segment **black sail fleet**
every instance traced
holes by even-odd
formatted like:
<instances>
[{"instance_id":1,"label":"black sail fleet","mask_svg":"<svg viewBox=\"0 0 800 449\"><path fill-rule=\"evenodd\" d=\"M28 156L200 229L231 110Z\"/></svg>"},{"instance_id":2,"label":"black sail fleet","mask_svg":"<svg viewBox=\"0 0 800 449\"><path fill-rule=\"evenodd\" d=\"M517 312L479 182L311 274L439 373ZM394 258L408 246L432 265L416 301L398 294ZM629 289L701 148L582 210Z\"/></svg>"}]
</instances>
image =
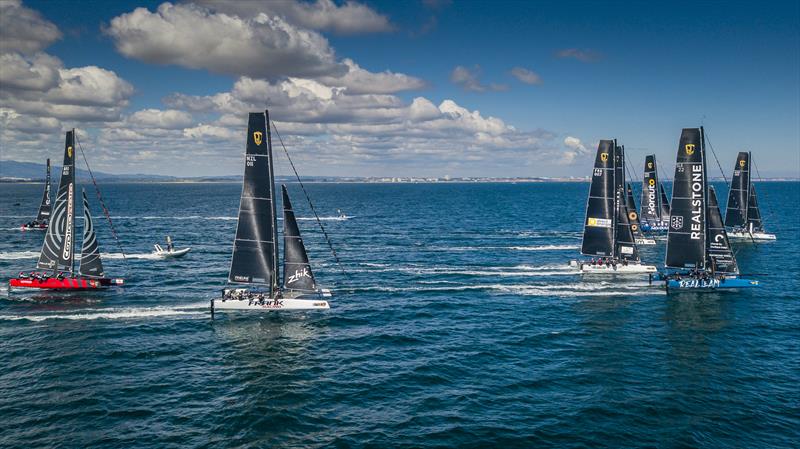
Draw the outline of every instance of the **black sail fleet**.
<instances>
[{"instance_id":1,"label":"black sail fleet","mask_svg":"<svg viewBox=\"0 0 800 449\"><path fill-rule=\"evenodd\" d=\"M739 240L749 240L753 241L764 240L775 240L776 236L765 231L757 198L755 186L752 180L752 154L748 152L739 152L734 168L729 193L725 219L725 225L731 229L729 233L730 237Z\"/></svg>"}]
</instances>

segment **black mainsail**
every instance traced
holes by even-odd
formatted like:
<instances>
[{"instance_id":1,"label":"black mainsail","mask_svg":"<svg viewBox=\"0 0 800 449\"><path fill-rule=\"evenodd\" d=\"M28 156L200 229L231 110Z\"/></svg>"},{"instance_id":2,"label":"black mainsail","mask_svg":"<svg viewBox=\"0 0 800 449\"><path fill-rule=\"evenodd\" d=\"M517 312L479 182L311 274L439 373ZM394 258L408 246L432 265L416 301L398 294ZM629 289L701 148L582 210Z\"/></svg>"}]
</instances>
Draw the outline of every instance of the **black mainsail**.
<instances>
[{"instance_id":1,"label":"black mainsail","mask_svg":"<svg viewBox=\"0 0 800 449\"><path fill-rule=\"evenodd\" d=\"M75 190L75 160L74 149L75 143L74 129L66 133L64 157L60 182L51 219L47 230L37 266L40 269L47 269L55 271L66 270L73 273L75 226L75 217L74 202Z\"/></svg>"},{"instance_id":2,"label":"black mainsail","mask_svg":"<svg viewBox=\"0 0 800 449\"><path fill-rule=\"evenodd\" d=\"M656 163L655 155L647 155L645 159L645 163L642 187L641 206L641 211L642 221L649 223L656 223L660 221L661 217L661 207L658 189L659 184Z\"/></svg>"},{"instance_id":3,"label":"black mainsail","mask_svg":"<svg viewBox=\"0 0 800 449\"><path fill-rule=\"evenodd\" d=\"M581 253L585 255L609 257L614 255L615 213L615 177L614 173L615 149L615 140L601 140L598 146L589 195L587 202Z\"/></svg>"},{"instance_id":4,"label":"black mainsail","mask_svg":"<svg viewBox=\"0 0 800 449\"><path fill-rule=\"evenodd\" d=\"M105 275L101 261L99 247L95 232L87 198L85 191L82 191L84 214L84 218L83 239L81 257L79 268L79 274L86 277L103 278Z\"/></svg>"},{"instance_id":5,"label":"black mainsail","mask_svg":"<svg viewBox=\"0 0 800 449\"><path fill-rule=\"evenodd\" d=\"M38 223L42 223L50 219L51 211L51 168L50 159L48 158L46 162L46 178L42 200L37 215L36 220Z\"/></svg>"},{"instance_id":6,"label":"black mainsail","mask_svg":"<svg viewBox=\"0 0 800 449\"><path fill-rule=\"evenodd\" d=\"M315 292L317 288L303 241L300 235L299 229L285 185L282 185L282 199L284 219L284 262L283 285L284 291L296 291Z\"/></svg>"},{"instance_id":7,"label":"black mainsail","mask_svg":"<svg viewBox=\"0 0 800 449\"><path fill-rule=\"evenodd\" d=\"M752 156L750 152L739 152L734 169L729 192L725 221L726 226L734 228L743 228L747 229L751 232L756 231L763 231L763 226L757 200L754 186L752 182L752 173L751 168L752 160Z\"/></svg>"},{"instance_id":8,"label":"black mainsail","mask_svg":"<svg viewBox=\"0 0 800 449\"><path fill-rule=\"evenodd\" d=\"M277 235L274 197L273 164L268 126L268 113L250 113L247 136L244 177L239 211L237 228L228 280L233 283L261 284L268 287L271 295L278 289L278 274L276 269L278 256Z\"/></svg>"},{"instance_id":9,"label":"black mainsail","mask_svg":"<svg viewBox=\"0 0 800 449\"><path fill-rule=\"evenodd\" d=\"M671 215L668 233L666 260L665 266L673 268L706 268L707 177L703 133L703 128L684 128L682 132L678 148L673 189Z\"/></svg>"},{"instance_id":10,"label":"black mainsail","mask_svg":"<svg viewBox=\"0 0 800 449\"><path fill-rule=\"evenodd\" d=\"M739 274L739 270L724 226L714 187L709 186L708 198L708 267L712 272L730 274Z\"/></svg>"},{"instance_id":11,"label":"black mainsail","mask_svg":"<svg viewBox=\"0 0 800 449\"><path fill-rule=\"evenodd\" d=\"M625 201L628 212L627 214L631 231L632 231L636 239L644 239L645 237L638 224L639 223L639 219L633 193L632 187L630 183L626 183L626 201Z\"/></svg>"}]
</instances>

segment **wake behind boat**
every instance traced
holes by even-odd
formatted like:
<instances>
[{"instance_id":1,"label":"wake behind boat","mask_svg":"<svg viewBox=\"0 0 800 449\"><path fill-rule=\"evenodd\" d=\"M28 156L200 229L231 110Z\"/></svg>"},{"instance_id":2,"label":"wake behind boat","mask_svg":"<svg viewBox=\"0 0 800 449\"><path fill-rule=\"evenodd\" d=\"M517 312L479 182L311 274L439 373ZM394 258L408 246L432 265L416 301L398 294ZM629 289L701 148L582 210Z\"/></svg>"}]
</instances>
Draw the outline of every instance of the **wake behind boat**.
<instances>
[{"instance_id":1,"label":"wake behind boat","mask_svg":"<svg viewBox=\"0 0 800 449\"><path fill-rule=\"evenodd\" d=\"M760 209L758 203L755 187L753 183L751 174L752 154L748 152L740 152L737 157L729 192L725 221L725 225L731 229L728 234L731 239L751 241L769 241L776 240L775 234L767 233L764 228Z\"/></svg>"},{"instance_id":2,"label":"wake behind boat","mask_svg":"<svg viewBox=\"0 0 800 449\"><path fill-rule=\"evenodd\" d=\"M706 166L704 131L702 127L683 129L678 150L673 188L672 206L668 236L665 267L675 269L660 276L668 290L709 290L758 287L759 282L742 278L723 223L714 188L708 186Z\"/></svg>"},{"instance_id":3,"label":"wake behind boat","mask_svg":"<svg viewBox=\"0 0 800 449\"><path fill-rule=\"evenodd\" d=\"M13 287L64 290L96 290L123 283L123 279L114 279L106 277L100 255L99 247L85 191L83 192L84 226L82 251L78 273L74 269L75 214L75 130L67 131L62 172L51 224L47 229L36 268L45 272L20 273L17 278L9 280L9 293Z\"/></svg>"},{"instance_id":4,"label":"wake behind boat","mask_svg":"<svg viewBox=\"0 0 800 449\"><path fill-rule=\"evenodd\" d=\"M47 229L51 211L51 168L49 157L46 161L46 176L42 200L36 217L33 221L21 225L21 229L24 231L33 230L39 230L43 231Z\"/></svg>"},{"instance_id":5,"label":"wake behind boat","mask_svg":"<svg viewBox=\"0 0 800 449\"><path fill-rule=\"evenodd\" d=\"M228 280L229 284L242 284L242 287L230 287L223 290L221 298L211 299L211 310L246 310L257 311L288 310L329 309L329 302L323 298L331 297L330 290L318 288L315 280L285 185L282 186L284 225L284 262L283 285L279 282L278 267L279 246L278 242L273 163L268 111L262 113L250 113L247 137L244 178L239 211L237 228Z\"/></svg>"},{"instance_id":6,"label":"wake behind boat","mask_svg":"<svg viewBox=\"0 0 800 449\"><path fill-rule=\"evenodd\" d=\"M592 258L591 260L572 260L569 266L580 269L583 274L634 274L653 273L657 271L655 266L642 264L634 238L633 229L625 199L624 180L624 149L617 145L615 140L601 140L598 147L589 194L587 202L581 253Z\"/></svg>"},{"instance_id":7,"label":"wake behind boat","mask_svg":"<svg viewBox=\"0 0 800 449\"><path fill-rule=\"evenodd\" d=\"M159 244L154 244L154 248L153 255L163 258L178 258L183 256L188 253L192 249L190 247L184 248L175 248L172 240L170 236L166 236L166 247L163 247Z\"/></svg>"}]
</instances>

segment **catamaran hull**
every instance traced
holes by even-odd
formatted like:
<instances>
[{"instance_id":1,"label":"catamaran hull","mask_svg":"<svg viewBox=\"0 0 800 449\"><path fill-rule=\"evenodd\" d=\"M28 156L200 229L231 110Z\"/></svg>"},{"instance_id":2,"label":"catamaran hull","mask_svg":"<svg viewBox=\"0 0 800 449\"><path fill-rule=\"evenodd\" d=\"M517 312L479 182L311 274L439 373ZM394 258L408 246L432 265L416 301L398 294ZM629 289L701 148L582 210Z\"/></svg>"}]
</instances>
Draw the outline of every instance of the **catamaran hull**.
<instances>
[{"instance_id":1,"label":"catamaran hull","mask_svg":"<svg viewBox=\"0 0 800 449\"><path fill-rule=\"evenodd\" d=\"M594 265L588 262L582 262L574 260L570 262L570 267L578 268L581 272L581 274L604 275L615 275L638 274L643 274L656 273L657 271L656 267L651 265L637 264L633 264L623 265L619 263L615 266L600 265Z\"/></svg>"},{"instance_id":2,"label":"catamaran hull","mask_svg":"<svg viewBox=\"0 0 800 449\"><path fill-rule=\"evenodd\" d=\"M176 258L181 257L190 252L191 248L181 248L183 249L178 249L171 251L154 251L153 255L163 258Z\"/></svg>"},{"instance_id":3,"label":"catamaran hull","mask_svg":"<svg viewBox=\"0 0 800 449\"><path fill-rule=\"evenodd\" d=\"M638 238L634 240L637 245L656 245L656 241L655 239L645 238Z\"/></svg>"},{"instance_id":4,"label":"catamaran hull","mask_svg":"<svg viewBox=\"0 0 800 449\"><path fill-rule=\"evenodd\" d=\"M273 300L262 302L243 300L224 300L219 299L213 300L211 304L212 310L221 311L260 311L264 312L268 311L287 310L320 310L331 309L328 301L320 298L312 299L288 298L283 299Z\"/></svg>"},{"instance_id":5,"label":"catamaran hull","mask_svg":"<svg viewBox=\"0 0 800 449\"><path fill-rule=\"evenodd\" d=\"M36 225L32 226L26 225L22 225L21 228L22 231L46 231L48 226L46 224L42 224L40 225Z\"/></svg>"},{"instance_id":6,"label":"catamaran hull","mask_svg":"<svg viewBox=\"0 0 800 449\"><path fill-rule=\"evenodd\" d=\"M737 278L727 278L725 279L680 279L682 280L671 279L666 282L666 289L671 290L685 291L692 290L711 290L730 289L753 288L760 286L759 281Z\"/></svg>"},{"instance_id":7,"label":"catamaran hull","mask_svg":"<svg viewBox=\"0 0 800 449\"><path fill-rule=\"evenodd\" d=\"M751 233L746 231L732 231L728 233L729 239L742 240L753 241L751 240L760 241L772 241L777 240L776 235L762 232L755 232Z\"/></svg>"},{"instance_id":8,"label":"catamaran hull","mask_svg":"<svg viewBox=\"0 0 800 449\"><path fill-rule=\"evenodd\" d=\"M65 278L59 279L54 277L46 279L20 278L9 280L9 289L14 288L25 288L55 290L68 290L72 291L87 290L98 290L117 285L123 285L124 279L100 278L89 278L81 277Z\"/></svg>"}]
</instances>

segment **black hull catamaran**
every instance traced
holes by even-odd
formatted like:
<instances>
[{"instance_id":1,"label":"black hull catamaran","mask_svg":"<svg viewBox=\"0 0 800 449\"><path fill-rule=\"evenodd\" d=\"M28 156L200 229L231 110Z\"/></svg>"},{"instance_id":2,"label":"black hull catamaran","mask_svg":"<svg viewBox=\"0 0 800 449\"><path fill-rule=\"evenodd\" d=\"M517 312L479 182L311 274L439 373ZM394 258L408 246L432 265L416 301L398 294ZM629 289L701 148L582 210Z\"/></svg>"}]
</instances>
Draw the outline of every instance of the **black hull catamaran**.
<instances>
[{"instance_id":1,"label":"black hull catamaran","mask_svg":"<svg viewBox=\"0 0 800 449\"><path fill-rule=\"evenodd\" d=\"M20 227L23 231L34 230L41 230L43 231L47 229L51 212L51 199L50 195L51 189L51 170L50 159L48 158L46 162L46 177L42 199L36 218L32 221L24 224Z\"/></svg>"},{"instance_id":2,"label":"black hull catamaran","mask_svg":"<svg viewBox=\"0 0 800 449\"><path fill-rule=\"evenodd\" d=\"M44 272L21 273L17 278L9 280L9 291L13 288L30 288L54 290L98 290L114 285L122 285L124 280L109 278L105 276L100 256L99 247L85 191L83 192L84 226L82 252L78 271L74 271L75 211L76 186L75 181L75 129L67 132L61 178L50 225L46 232L37 267Z\"/></svg>"},{"instance_id":3,"label":"black hull catamaran","mask_svg":"<svg viewBox=\"0 0 800 449\"><path fill-rule=\"evenodd\" d=\"M642 186L641 207L641 219L640 223L643 231L658 232L668 230L670 211L670 207L663 184L659 181L657 164L655 155L647 155L645 159L644 173Z\"/></svg>"},{"instance_id":4,"label":"black hull catamaran","mask_svg":"<svg viewBox=\"0 0 800 449\"><path fill-rule=\"evenodd\" d=\"M631 274L656 273L656 266L642 264L636 244L625 197L623 169L624 165L624 150L613 140L601 140L598 147L589 194L587 202L581 253L586 256L592 256L591 260L578 261L574 260L570 262L571 266L579 268L583 274Z\"/></svg>"},{"instance_id":5,"label":"black hull catamaran","mask_svg":"<svg viewBox=\"0 0 800 449\"><path fill-rule=\"evenodd\" d=\"M759 285L758 281L741 278L734 254L731 249L718 205L715 191L708 186L703 128L687 128L682 131L677 157L673 189L671 215L668 235L665 267L674 270L658 278L665 280L667 290L705 290L728 289L755 287Z\"/></svg>"},{"instance_id":6,"label":"black hull catamaran","mask_svg":"<svg viewBox=\"0 0 800 449\"><path fill-rule=\"evenodd\" d=\"M728 198L725 221L725 225L731 229L728 234L731 239L755 241L769 241L776 240L776 235L765 232L757 199L755 188L752 182L751 170L752 156L751 152L740 152L737 157Z\"/></svg>"},{"instance_id":7,"label":"black hull catamaran","mask_svg":"<svg viewBox=\"0 0 800 449\"><path fill-rule=\"evenodd\" d=\"M315 281L285 186L282 185L284 221L284 274L283 285L279 283L278 266L279 251L276 214L274 173L268 110L263 113L250 113L248 126L243 187L241 196L237 227L228 279L228 284L239 284L240 287L228 287L223 290L222 297L211 300L212 313L216 310L254 310L259 311L286 310L329 309L329 302L323 298L331 297L330 290L318 288Z\"/></svg>"}]
</instances>

